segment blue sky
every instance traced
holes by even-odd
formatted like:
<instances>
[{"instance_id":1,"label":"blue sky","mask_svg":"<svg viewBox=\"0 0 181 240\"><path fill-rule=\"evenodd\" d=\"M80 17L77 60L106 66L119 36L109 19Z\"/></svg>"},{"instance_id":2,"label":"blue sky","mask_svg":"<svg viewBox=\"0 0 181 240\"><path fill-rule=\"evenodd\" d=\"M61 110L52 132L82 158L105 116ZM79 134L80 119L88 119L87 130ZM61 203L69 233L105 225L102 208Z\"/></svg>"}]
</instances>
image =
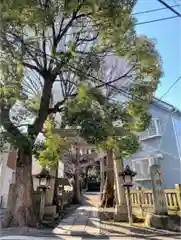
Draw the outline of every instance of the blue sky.
<instances>
[{"instance_id":1,"label":"blue sky","mask_svg":"<svg viewBox=\"0 0 181 240\"><path fill-rule=\"evenodd\" d=\"M146 24L136 26L137 33L145 35L152 39L156 39L156 46L162 58L164 75L161 80L161 82L156 92L156 97L160 98L168 89L181 74L181 18L178 18L157 22ZM167 102L181 109L181 79L172 89L162 100ZM177 16L168 9L161 11L143 14L136 15L137 21L140 22L149 21L153 20L173 16ZM136 0L138 1L134 11L135 13L164 7L158 0ZM180 4L180 7L174 7L174 9L181 13L181 0L163 0L171 6L175 5Z\"/></svg>"}]
</instances>

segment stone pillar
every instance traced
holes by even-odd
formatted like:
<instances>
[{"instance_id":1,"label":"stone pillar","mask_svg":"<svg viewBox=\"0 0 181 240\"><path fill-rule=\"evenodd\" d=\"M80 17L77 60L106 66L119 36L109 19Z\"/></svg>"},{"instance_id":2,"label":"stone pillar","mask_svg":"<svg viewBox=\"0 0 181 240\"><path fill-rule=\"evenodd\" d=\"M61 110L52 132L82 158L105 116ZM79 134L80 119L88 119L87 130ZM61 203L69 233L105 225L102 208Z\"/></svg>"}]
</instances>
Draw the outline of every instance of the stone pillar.
<instances>
[{"instance_id":1,"label":"stone pillar","mask_svg":"<svg viewBox=\"0 0 181 240\"><path fill-rule=\"evenodd\" d=\"M176 192L178 205L179 209L180 214L181 212L181 184L175 184L175 185Z\"/></svg>"},{"instance_id":2,"label":"stone pillar","mask_svg":"<svg viewBox=\"0 0 181 240\"><path fill-rule=\"evenodd\" d=\"M40 222L42 222L44 217L45 208L46 196L46 188L42 189L41 188L41 192L40 207L39 218Z\"/></svg>"},{"instance_id":3,"label":"stone pillar","mask_svg":"<svg viewBox=\"0 0 181 240\"><path fill-rule=\"evenodd\" d=\"M143 191L141 187L138 187L137 190L138 204L140 209L141 217L144 217L143 204Z\"/></svg>"},{"instance_id":4,"label":"stone pillar","mask_svg":"<svg viewBox=\"0 0 181 240\"><path fill-rule=\"evenodd\" d=\"M152 183L153 195L154 208L153 213L148 213L145 219L145 225L148 227L152 227L164 229L168 229L168 209L165 196L164 189L162 181L161 170L159 165L152 165L150 168L151 179Z\"/></svg>"},{"instance_id":5,"label":"stone pillar","mask_svg":"<svg viewBox=\"0 0 181 240\"><path fill-rule=\"evenodd\" d=\"M150 168L151 179L152 183L153 193L154 209L154 213L158 215L168 215L168 209L166 201L165 192L164 194L164 189L162 181L161 170L159 165L152 165Z\"/></svg>"},{"instance_id":6,"label":"stone pillar","mask_svg":"<svg viewBox=\"0 0 181 240\"><path fill-rule=\"evenodd\" d=\"M101 159L100 162L100 174L101 182L100 186L101 198L102 199L104 185L105 181L104 176L104 159Z\"/></svg>"},{"instance_id":7,"label":"stone pillar","mask_svg":"<svg viewBox=\"0 0 181 240\"><path fill-rule=\"evenodd\" d=\"M123 185L124 181L122 176L119 176L119 172L122 172L124 167L123 166L123 160L119 159L120 160L116 159L116 161L114 158L114 171L115 181L116 199L116 204L115 208L114 217L116 221L128 221L128 215L126 199L125 190Z\"/></svg>"},{"instance_id":8,"label":"stone pillar","mask_svg":"<svg viewBox=\"0 0 181 240\"><path fill-rule=\"evenodd\" d=\"M46 202L45 204L49 206L52 205L53 201L54 193L55 182L55 178L51 178L50 181L49 186L51 187L47 189L46 192ZM51 175L54 176L55 176L56 169L55 171L55 169L51 169L50 172Z\"/></svg>"}]
</instances>

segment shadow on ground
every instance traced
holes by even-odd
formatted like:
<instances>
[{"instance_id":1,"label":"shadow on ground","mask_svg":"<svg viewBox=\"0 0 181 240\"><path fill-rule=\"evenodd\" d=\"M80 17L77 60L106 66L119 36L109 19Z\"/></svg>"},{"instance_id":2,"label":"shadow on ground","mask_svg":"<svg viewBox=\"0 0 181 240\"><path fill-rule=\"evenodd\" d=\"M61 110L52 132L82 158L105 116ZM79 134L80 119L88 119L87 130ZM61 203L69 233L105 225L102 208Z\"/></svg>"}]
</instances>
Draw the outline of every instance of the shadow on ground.
<instances>
[{"instance_id":1,"label":"shadow on ground","mask_svg":"<svg viewBox=\"0 0 181 240\"><path fill-rule=\"evenodd\" d=\"M126 223L121 223L115 222L110 220L113 213L111 209L104 209L100 208L98 213L93 211L96 209L95 205L99 204L98 199L98 195L94 193L86 193L82 199L82 205L72 205L68 207L64 210L66 212L63 219L59 219L52 228L36 229L28 229L22 233L16 231L17 234L7 234L10 235L17 235L43 237L50 237L60 239L66 239L61 237L61 234L67 238L73 236L78 236L83 238L96 239L102 239L100 238L109 239L109 237L115 238L113 237L124 238L129 239L137 237L138 239L155 240L160 240L163 236L165 240L174 239L180 239L180 233L166 233L165 231L139 227L137 226L130 226Z\"/></svg>"},{"instance_id":2,"label":"shadow on ground","mask_svg":"<svg viewBox=\"0 0 181 240\"><path fill-rule=\"evenodd\" d=\"M160 240L160 237L164 236L164 239L180 239L181 234L177 232L173 233L159 229L145 228L137 226L133 224L133 226L130 226L126 223L120 222L114 222L113 219L113 209L109 208L104 209L100 208L99 214L101 225L101 233L102 235L119 236L123 234L127 237L137 237L139 238L144 236L144 239L147 239Z\"/></svg>"}]
</instances>

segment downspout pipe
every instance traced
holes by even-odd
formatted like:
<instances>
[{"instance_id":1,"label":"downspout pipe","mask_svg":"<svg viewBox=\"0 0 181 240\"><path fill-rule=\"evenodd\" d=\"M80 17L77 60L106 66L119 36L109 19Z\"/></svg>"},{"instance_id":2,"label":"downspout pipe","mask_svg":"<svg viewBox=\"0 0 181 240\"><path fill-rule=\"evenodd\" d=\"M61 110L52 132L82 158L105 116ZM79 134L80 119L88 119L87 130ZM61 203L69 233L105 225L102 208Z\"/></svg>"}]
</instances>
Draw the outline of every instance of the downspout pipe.
<instances>
[{"instance_id":1,"label":"downspout pipe","mask_svg":"<svg viewBox=\"0 0 181 240\"><path fill-rule=\"evenodd\" d=\"M180 159L180 166L181 164L181 150L179 144L178 135L177 137L176 129L173 117L173 114L178 113L179 113L179 114L181 118L181 115L178 109L174 107L173 107L171 111L171 115L173 127L175 135L176 142L178 153L178 155Z\"/></svg>"}]
</instances>

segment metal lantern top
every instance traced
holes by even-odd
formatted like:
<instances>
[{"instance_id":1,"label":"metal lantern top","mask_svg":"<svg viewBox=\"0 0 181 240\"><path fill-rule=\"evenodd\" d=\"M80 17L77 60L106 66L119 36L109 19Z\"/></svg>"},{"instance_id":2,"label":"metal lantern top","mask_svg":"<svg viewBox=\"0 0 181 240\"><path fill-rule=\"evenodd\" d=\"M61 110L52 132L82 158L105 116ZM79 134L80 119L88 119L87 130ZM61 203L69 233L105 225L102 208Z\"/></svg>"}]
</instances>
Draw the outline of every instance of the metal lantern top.
<instances>
[{"instance_id":1,"label":"metal lantern top","mask_svg":"<svg viewBox=\"0 0 181 240\"><path fill-rule=\"evenodd\" d=\"M132 180L133 178L137 173L133 171L130 169L129 165L127 165L124 170L123 172L119 173L119 176L122 176L124 181L124 184L122 185L127 186L132 186Z\"/></svg>"},{"instance_id":2,"label":"metal lantern top","mask_svg":"<svg viewBox=\"0 0 181 240\"><path fill-rule=\"evenodd\" d=\"M134 177L137 173L133 171L130 169L129 165L127 165L124 170L124 171L120 173L120 176L127 176L125 175L129 176Z\"/></svg>"},{"instance_id":3,"label":"metal lantern top","mask_svg":"<svg viewBox=\"0 0 181 240\"><path fill-rule=\"evenodd\" d=\"M79 161L81 164L86 164L87 162L87 160L83 158Z\"/></svg>"},{"instance_id":4,"label":"metal lantern top","mask_svg":"<svg viewBox=\"0 0 181 240\"><path fill-rule=\"evenodd\" d=\"M49 171L47 169L43 168L40 173L39 173L36 175L34 176L39 179L44 178L48 179L53 178L55 177L51 175L50 175Z\"/></svg>"}]
</instances>

